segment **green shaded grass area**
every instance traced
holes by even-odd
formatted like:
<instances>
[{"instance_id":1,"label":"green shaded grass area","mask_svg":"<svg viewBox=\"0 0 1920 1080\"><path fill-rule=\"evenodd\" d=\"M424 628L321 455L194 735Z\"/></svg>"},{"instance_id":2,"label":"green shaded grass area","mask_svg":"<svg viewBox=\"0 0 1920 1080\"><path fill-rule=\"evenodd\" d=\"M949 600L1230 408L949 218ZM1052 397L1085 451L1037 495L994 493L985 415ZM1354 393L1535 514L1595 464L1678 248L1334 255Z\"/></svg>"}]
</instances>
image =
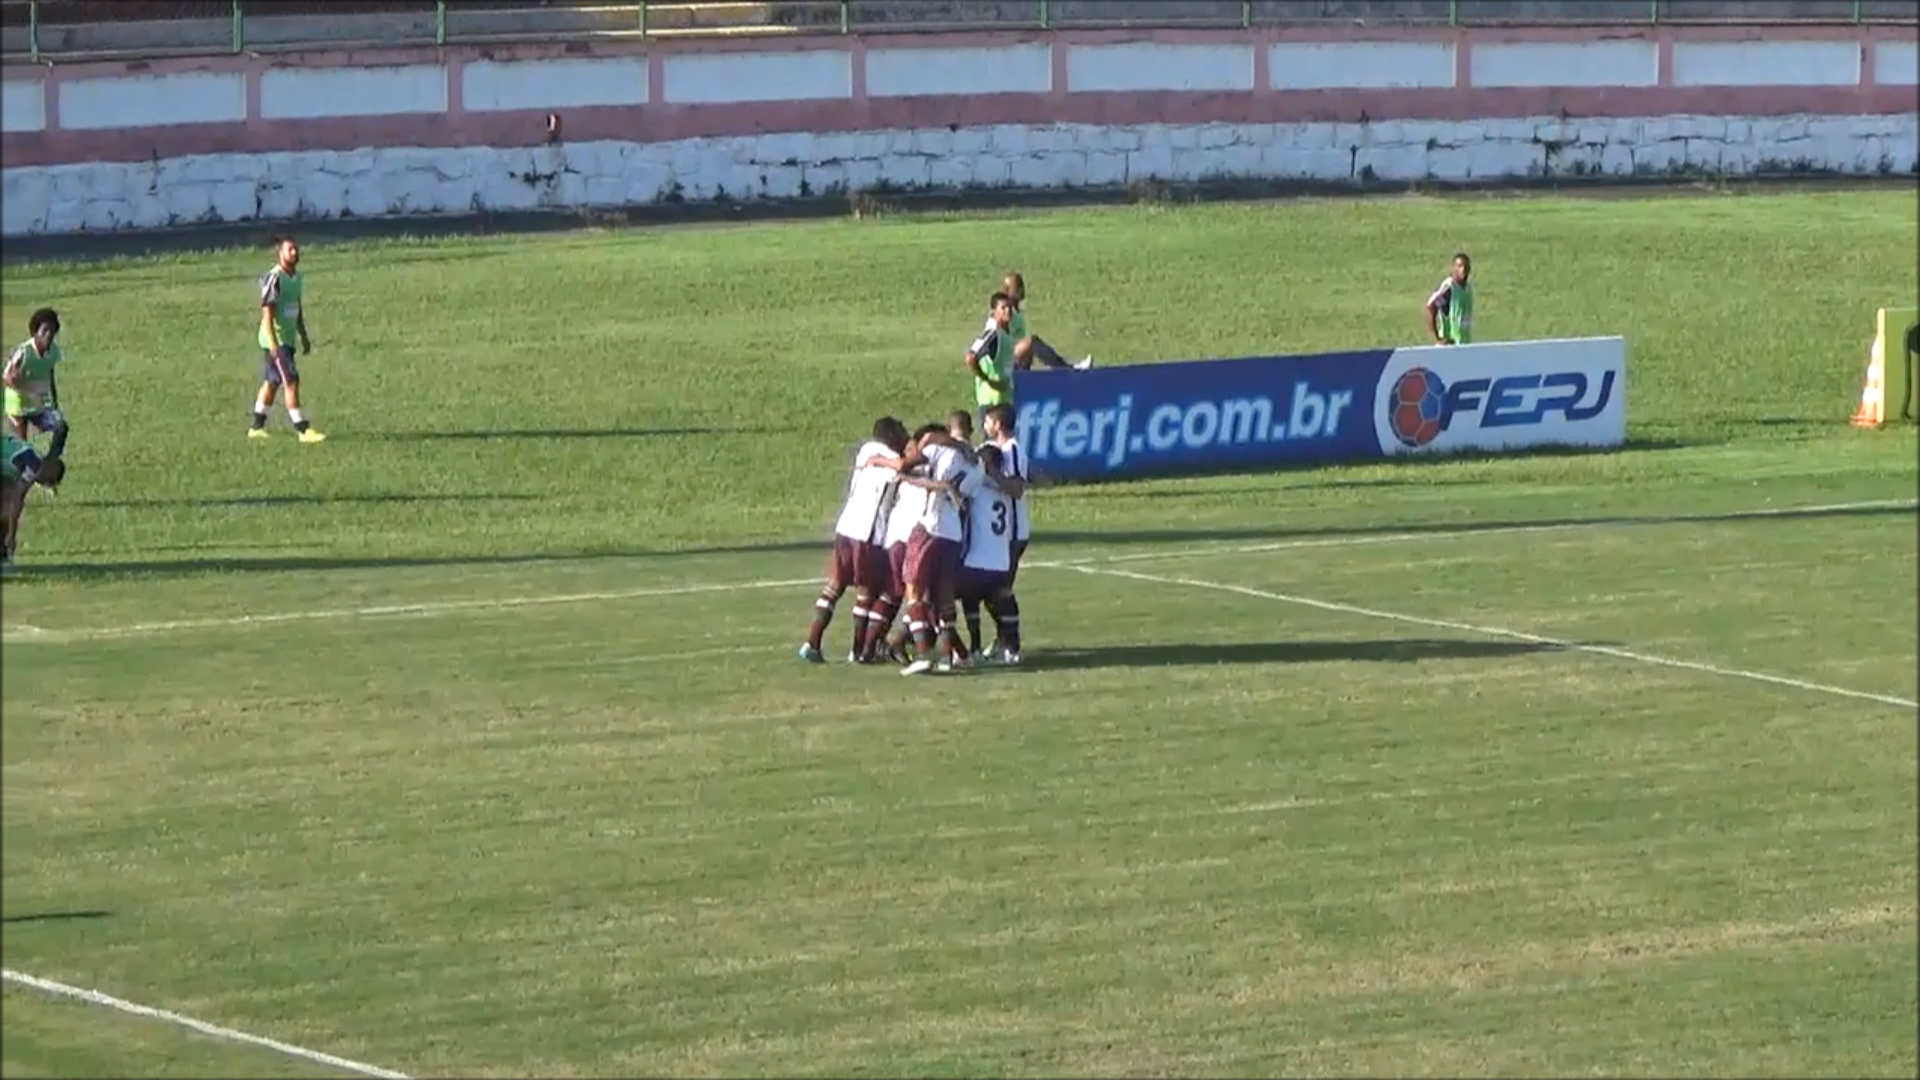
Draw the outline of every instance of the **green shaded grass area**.
<instances>
[{"instance_id":1,"label":"green shaded grass area","mask_svg":"<svg viewBox=\"0 0 1920 1080\"><path fill-rule=\"evenodd\" d=\"M306 404L328 442L243 438L259 359L251 337L263 251L7 268L4 324L45 303L62 310L71 471L59 494L33 493L3 607L5 966L411 1075L1916 1075L1916 721L1916 544L1914 431L1849 428L1875 307L1912 303L1917 219L1910 191L1683 199L1354 200L902 218L757 227L308 245ZM796 660L851 448L881 412L917 422L969 401L960 358L1002 269L1028 274L1031 326L1066 352L1114 363L1416 343L1422 301L1455 249L1474 254L1483 339L1623 334L1629 343L1629 448L1613 453L1388 464L1035 491L1035 542L1019 584L1028 649L1023 666L927 680ZM0 1060L7 1075L309 1075L320 1066L8 985ZM826 652L845 655L846 600Z\"/></svg>"}]
</instances>

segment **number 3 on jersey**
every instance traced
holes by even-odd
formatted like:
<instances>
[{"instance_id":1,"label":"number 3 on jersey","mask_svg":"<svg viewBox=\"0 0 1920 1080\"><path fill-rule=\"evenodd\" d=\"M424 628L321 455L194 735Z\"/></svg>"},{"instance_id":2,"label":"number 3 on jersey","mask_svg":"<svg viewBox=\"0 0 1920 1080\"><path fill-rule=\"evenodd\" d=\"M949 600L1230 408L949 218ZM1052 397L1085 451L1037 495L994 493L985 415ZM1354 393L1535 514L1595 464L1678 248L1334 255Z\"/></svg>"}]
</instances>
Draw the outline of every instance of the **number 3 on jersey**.
<instances>
[{"instance_id":1,"label":"number 3 on jersey","mask_svg":"<svg viewBox=\"0 0 1920 1080\"><path fill-rule=\"evenodd\" d=\"M995 536L1001 536L1006 534L1008 525L1007 518L1009 503L1004 500L996 500L993 506L991 523L990 528Z\"/></svg>"}]
</instances>

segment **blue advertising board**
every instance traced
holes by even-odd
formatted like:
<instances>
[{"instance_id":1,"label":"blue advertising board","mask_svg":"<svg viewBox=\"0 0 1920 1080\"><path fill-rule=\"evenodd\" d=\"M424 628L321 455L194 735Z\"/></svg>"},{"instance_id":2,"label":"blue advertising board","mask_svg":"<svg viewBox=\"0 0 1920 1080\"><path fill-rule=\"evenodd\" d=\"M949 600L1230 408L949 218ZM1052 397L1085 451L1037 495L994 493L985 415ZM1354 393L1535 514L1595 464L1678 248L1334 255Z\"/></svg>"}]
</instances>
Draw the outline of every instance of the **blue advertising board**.
<instances>
[{"instance_id":1,"label":"blue advertising board","mask_svg":"<svg viewBox=\"0 0 1920 1080\"><path fill-rule=\"evenodd\" d=\"M1246 471L1455 451L1508 451L1546 445L1618 446L1625 441L1625 352L1623 339L1616 337L1240 358L1121 366L1082 371L1023 371L1016 382L1016 434L1037 475L1051 481L1088 481Z\"/></svg>"},{"instance_id":2,"label":"blue advertising board","mask_svg":"<svg viewBox=\"0 0 1920 1080\"><path fill-rule=\"evenodd\" d=\"M1375 350L1290 357L1257 357L1097 368L1087 371L1022 371L1016 384L1016 434L1035 471L1052 480L1088 481L1131 477L1260 469L1381 456L1370 412L1375 389L1394 350Z\"/></svg>"}]
</instances>

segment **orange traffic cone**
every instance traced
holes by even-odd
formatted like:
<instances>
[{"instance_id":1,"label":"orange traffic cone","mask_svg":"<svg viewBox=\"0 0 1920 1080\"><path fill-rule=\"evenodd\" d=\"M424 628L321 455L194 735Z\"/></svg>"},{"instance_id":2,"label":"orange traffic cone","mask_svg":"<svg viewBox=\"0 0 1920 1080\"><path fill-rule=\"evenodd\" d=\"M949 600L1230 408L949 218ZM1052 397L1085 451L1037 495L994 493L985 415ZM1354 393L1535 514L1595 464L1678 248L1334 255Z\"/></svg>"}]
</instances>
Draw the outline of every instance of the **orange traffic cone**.
<instances>
[{"instance_id":1,"label":"orange traffic cone","mask_svg":"<svg viewBox=\"0 0 1920 1080\"><path fill-rule=\"evenodd\" d=\"M1876 336L1870 351L1870 358L1858 407L1851 418L1852 425L1859 427L1881 427L1885 421L1885 336L1883 332Z\"/></svg>"}]
</instances>

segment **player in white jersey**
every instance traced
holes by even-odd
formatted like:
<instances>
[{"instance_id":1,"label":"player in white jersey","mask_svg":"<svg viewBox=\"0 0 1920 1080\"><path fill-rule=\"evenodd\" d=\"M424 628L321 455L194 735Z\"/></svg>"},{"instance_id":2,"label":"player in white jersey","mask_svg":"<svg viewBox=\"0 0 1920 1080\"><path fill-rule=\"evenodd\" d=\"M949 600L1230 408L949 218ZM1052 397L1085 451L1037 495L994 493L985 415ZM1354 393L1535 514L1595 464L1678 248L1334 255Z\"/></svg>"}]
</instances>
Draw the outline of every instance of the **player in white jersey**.
<instances>
[{"instance_id":1,"label":"player in white jersey","mask_svg":"<svg viewBox=\"0 0 1920 1080\"><path fill-rule=\"evenodd\" d=\"M956 592L967 627L971 651L979 654L981 605L988 606L996 625L996 646L985 657L998 657L1008 663L1018 663L1020 646L1017 603L1013 599L1011 585L1013 565L1014 497L997 483L983 483L968 502L965 552L957 578ZM979 469L986 476L1006 481L1006 466L1001 449L989 442L978 449Z\"/></svg>"},{"instance_id":2,"label":"player in white jersey","mask_svg":"<svg viewBox=\"0 0 1920 1080\"><path fill-rule=\"evenodd\" d=\"M1013 409L1003 406L997 406L986 411L984 429L988 444L999 448L1002 461L1000 486L1013 497L1014 527L1012 545L1012 576L1017 577L1018 566L1031 538L1031 523L1027 500L1027 488L1032 484L1028 460L1016 437Z\"/></svg>"},{"instance_id":3,"label":"player in white jersey","mask_svg":"<svg viewBox=\"0 0 1920 1080\"><path fill-rule=\"evenodd\" d=\"M896 616L904 606L907 586L906 557L909 541L932 492L908 481L913 478L924 478L926 474L925 460L918 447L919 438L927 429L923 428L910 439L883 530L882 543L888 566L887 584L870 613L870 627L863 661L873 663L891 660L905 664L908 658L904 655L905 627L890 639L888 635Z\"/></svg>"},{"instance_id":4,"label":"player in white jersey","mask_svg":"<svg viewBox=\"0 0 1920 1080\"><path fill-rule=\"evenodd\" d=\"M971 458L971 453L942 427L926 431L919 443L928 462L926 479L908 478L902 482L928 487L933 493L909 541L906 566L909 631L916 647L916 658L901 671L905 675L919 674L933 668L936 656L943 662L964 657L954 625L957 613L955 586L965 538L963 506L989 479Z\"/></svg>"},{"instance_id":5,"label":"player in white jersey","mask_svg":"<svg viewBox=\"0 0 1920 1080\"><path fill-rule=\"evenodd\" d=\"M878 546L886 520L908 437L904 424L889 415L875 422L872 438L856 450L846 501L837 521L825 584L816 600L808 640L799 650L801 660L824 664L823 639L838 602L850 585L855 591L853 644L849 660L858 660L866 650L872 599L885 583L884 556Z\"/></svg>"},{"instance_id":6,"label":"player in white jersey","mask_svg":"<svg viewBox=\"0 0 1920 1080\"><path fill-rule=\"evenodd\" d=\"M1018 635L1019 607L1014 588L1020 564L1031 538L1031 521L1028 508L1027 493L1031 480L1028 460L1016 437L1013 409L1002 406L987 410L983 427L990 444L1000 451L1001 462L999 486L1013 498L1013 527L1010 564L1004 597L987 601L986 605L996 624L996 640L986 655L1017 663L1020 645ZM1014 628L1010 636L1006 630L1009 625Z\"/></svg>"}]
</instances>

